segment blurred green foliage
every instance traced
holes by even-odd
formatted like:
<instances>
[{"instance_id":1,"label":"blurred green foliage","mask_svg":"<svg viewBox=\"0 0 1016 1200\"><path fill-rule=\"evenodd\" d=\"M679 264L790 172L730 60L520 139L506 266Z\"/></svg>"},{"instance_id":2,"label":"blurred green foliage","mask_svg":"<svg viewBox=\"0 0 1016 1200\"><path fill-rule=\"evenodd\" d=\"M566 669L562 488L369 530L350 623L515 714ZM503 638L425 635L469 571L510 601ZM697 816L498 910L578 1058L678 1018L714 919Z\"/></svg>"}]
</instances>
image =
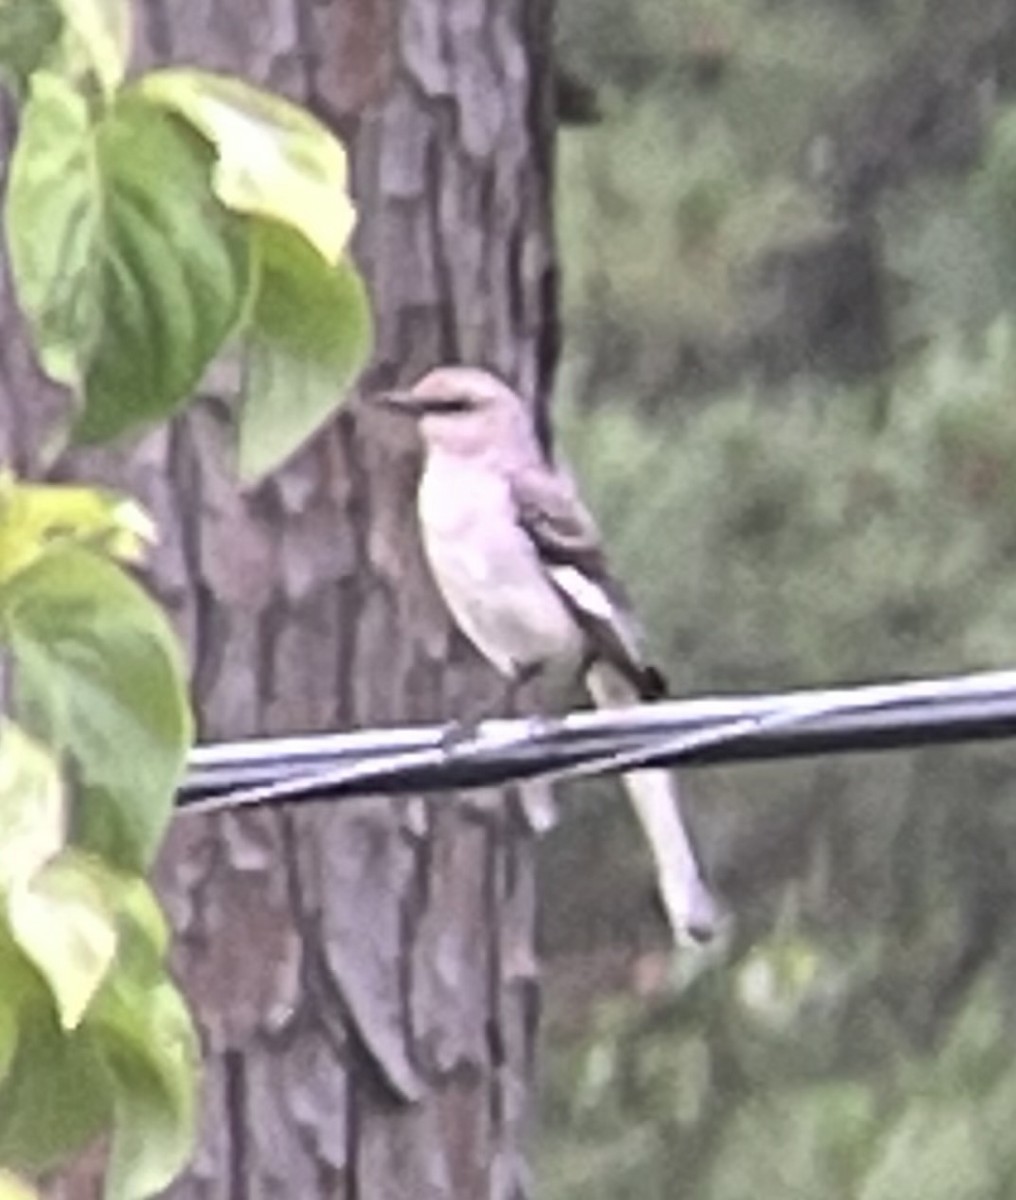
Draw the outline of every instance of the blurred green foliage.
<instances>
[{"instance_id":1,"label":"blurred green foliage","mask_svg":"<svg viewBox=\"0 0 1016 1200\"><path fill-rule=\"evenodd\" d=\"M744 0L739 2L650 0L620 6L610 0L564 0L559 9L562 60L596 86L607 119L561 141L558 201L566 312L572 343L596 378L623 381L652 396L687 375L690 346L697 357L731 333L739 318L743 268L767 246L825 228L829 218L817 196L799 181L801 160L808 153L808 135L907 38L924 4L911 0L864 3Z\"/></svg>"},{"instance_id":2,"label":"blurred green foliage","mask_svg":"<svg viewBox=\"0 0 1016 1200\"><path fill-rule=\"evenodd\" d=\"M919 41L927 0L684 0L639 0L623 7L603 0L563 0L560 6L560 54L566 66L595 87L604 119L560 138L557 205L569 344L579 370L574 383L594 403L606 385L645 402L665 405L676 392L694 394L736 381L745 369L743 338L765 311L762 265L772 253L829 237L843 222L828 184L845 116L885 83ZM914 170L905 185L880 193L868 227L884 256L884 286L891 306L888 337L904 353L936 336L941 322L979 331L1013 301L1016 260L1012 237L1016 132L1011 78L986 72L975 110L995 117L976 169L930 173ZM955 113L944 103L946 129L969 118L961 105ZM903 172L911 146L899 147Z\"/></svg>"},{"instance_id":3,"label":"blurred green foliage","mask_svg":"<svg viewBox=\"0 0 1016 1200\"><path fill-rule=\"evenodd\" d=\"M881 240L894 357L890 366L848 385L803 372L774 386L739 368L719 391L687 385L689 345L723 362L743 323L746 267L769 247L812 236L830 222L829 202L808 175L812 133L906 54L929 7L920 0L741 0L737 3L561 0L564 59L598 85L606 117L598 127L562 134L559 204L569 340L557 411L558 435L678 694L765 690L1004 668L1016 658L1016 111L1004 87L984 87L987 137L964 170L915 172L881 195L871 215ZM1009 1050L1016 1010L1016 763L1011 742L688 772L689 805L706 858L737 920L727 944L702 962L670 958L648 908L651 869L610 788L574 801L569 820L546 846L544 915L549 997L538 1158L541 1195L549 1200L829 1198L872 1200L999 1200L1016 1193L1016 1077Z\"/></svg>"},{"instance_id":4,"label":"blurred green foliage","mask_svg":"<svg viewBox=\"0 0 1016 1200\"><path fill-rule=\"evenodd\" d=\"M546 1194L553 1197L702 1196L980 1197L1011 1194L979 1182L1013 1177L1016 1082L1007 1054L1016 958L1005 937L1016 912L1016 770L1010 745L709 769L688 778L705 851L738 919L731 945L690 981L680 960L648 995L578 1003L551 978L552 1030L544 1101ZM680 693L756 689L926 675L1006 664L1016 635L1016 404L1016 337L1001 323L975 348L948 341L899 379L887 400L801 388L779 400L739 394L684 416L646 418L621 403L591 412L564 405L560 432ZM585 954L593 965L614 937L631 936L632 918L612 888L633 876L634 839L618 845L615 807L568 824L548 853L550 950ZM560 869L584 854L622 860L582 884L582 871Z\"/></svg>"}]
</instances>

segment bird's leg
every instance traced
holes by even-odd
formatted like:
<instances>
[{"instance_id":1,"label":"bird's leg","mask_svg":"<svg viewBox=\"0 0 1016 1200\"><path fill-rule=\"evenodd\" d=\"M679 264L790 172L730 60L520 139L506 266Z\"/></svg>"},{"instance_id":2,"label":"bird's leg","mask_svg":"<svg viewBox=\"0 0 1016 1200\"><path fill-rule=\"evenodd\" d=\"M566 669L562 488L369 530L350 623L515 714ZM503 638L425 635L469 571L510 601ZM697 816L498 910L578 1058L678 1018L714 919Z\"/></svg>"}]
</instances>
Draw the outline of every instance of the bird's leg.
<instances>
[{"instance_id":1,"label":"bird's leg","mask_svg":"<svg viewBox=\"0 0 1016 1200\"><path fill-rule=\"evenodd\" d=\"M457 718L446 726L441 739L443 748L450 749L474 738L480 723L493 717L514 715L515 704L520 691L540 675L545 665L538 661L519 665L506 680L504 685L494 702L481 705L465 716Z\"/></svg>"},{"instance_id":2,"label":"bird's leg","mask_svg":"<svg viewBox=\"0 0 1016 1200\"><path fill-rule=\"evenodd\" d=\"M539 677L544 669L544 662L535 661L517 666L511 677L507 680L497 707L507 715L515 715L515 707L519 692L527 685Z\"/></svg>"}]
</instances>

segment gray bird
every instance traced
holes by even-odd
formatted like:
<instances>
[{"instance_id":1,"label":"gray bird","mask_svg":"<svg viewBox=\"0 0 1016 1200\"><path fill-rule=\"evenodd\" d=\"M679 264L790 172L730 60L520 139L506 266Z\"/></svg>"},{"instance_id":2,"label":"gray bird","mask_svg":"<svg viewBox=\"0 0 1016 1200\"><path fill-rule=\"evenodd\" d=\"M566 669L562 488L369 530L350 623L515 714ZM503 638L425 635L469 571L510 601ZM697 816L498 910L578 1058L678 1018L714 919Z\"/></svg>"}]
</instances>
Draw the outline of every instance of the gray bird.
<instances>
[{"instance_id":1,"label":"gray bird","mask_svg":"<svg viewBox=\"0 0 1016 1200\"><path fill-rule=\"evenodd\" d=\"M549 460L538 442L529 408L512 389L485 369L449 365L430 371L408 391L380 393L376 401L417 419L424 444L424 467L418 493L418 514L423 545L436 585L458 627L505 679L510 693L537 677L552 695L583 679L597 707L616 707L659 698L666 689L661 675L643 656L639 629L621 586L609 571L597 528L566 470ZM641 769L624 775L624 782L653 853L662 901L677 942L709 940L717 928L717 907L704 882L681 816L676 780L664 769Z\"/></svg>"}]
</instances>

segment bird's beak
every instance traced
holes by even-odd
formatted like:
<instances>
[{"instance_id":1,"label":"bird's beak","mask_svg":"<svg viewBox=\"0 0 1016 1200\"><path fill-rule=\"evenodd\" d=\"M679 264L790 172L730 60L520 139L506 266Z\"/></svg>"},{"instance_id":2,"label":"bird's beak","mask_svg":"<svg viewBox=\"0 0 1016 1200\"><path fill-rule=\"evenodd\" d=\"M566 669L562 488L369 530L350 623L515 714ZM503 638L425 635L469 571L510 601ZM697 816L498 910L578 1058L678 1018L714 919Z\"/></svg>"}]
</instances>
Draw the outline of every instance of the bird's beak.
<instances>
[{"instance_id":1,"label":"bird's beak","mask_svg":"<svg viewBox=\"0 0 1016 1200\"><path fill-rule=\"evenodd\" d=\"M423 408L418 398L410 391L396 391L375 392L368 397L371 403L408 416L418 416Z\"/></svg>"}]
</instances>

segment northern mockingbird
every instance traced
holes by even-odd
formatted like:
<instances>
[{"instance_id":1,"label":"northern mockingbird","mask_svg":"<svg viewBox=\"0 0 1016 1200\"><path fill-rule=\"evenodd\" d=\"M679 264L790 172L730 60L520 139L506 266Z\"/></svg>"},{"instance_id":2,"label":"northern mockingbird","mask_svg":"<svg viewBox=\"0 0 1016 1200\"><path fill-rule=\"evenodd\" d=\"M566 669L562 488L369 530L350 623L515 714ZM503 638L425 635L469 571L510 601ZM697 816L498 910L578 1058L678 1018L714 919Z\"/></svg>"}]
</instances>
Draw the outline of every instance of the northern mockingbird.
<instances>
[{"instance_id":1,"label":"northern mockingbird","mask_svg":"<svg viewBox=\"0 0 1016 1200\"><path fill-rule=\"evenodd\" d=\"M510 693L534 678L563 691L581 677L598 707L622 706L661 697L666 689L662 676L642 655L639 629L620 585L609 572L595 523L581 501L569 475L544 454L525 403L510 387L485 370L453 365L432 370L407 391L380 393L375 400L418 420L426 455L418 493L418 512L423 546L439 591L459 628L505 679ZM675 780L667 771L643 768L623 778L654 855L661 899L677 941L705 941L714 934L718 915L683 825Z\"/></svg>"}]
</instances>

